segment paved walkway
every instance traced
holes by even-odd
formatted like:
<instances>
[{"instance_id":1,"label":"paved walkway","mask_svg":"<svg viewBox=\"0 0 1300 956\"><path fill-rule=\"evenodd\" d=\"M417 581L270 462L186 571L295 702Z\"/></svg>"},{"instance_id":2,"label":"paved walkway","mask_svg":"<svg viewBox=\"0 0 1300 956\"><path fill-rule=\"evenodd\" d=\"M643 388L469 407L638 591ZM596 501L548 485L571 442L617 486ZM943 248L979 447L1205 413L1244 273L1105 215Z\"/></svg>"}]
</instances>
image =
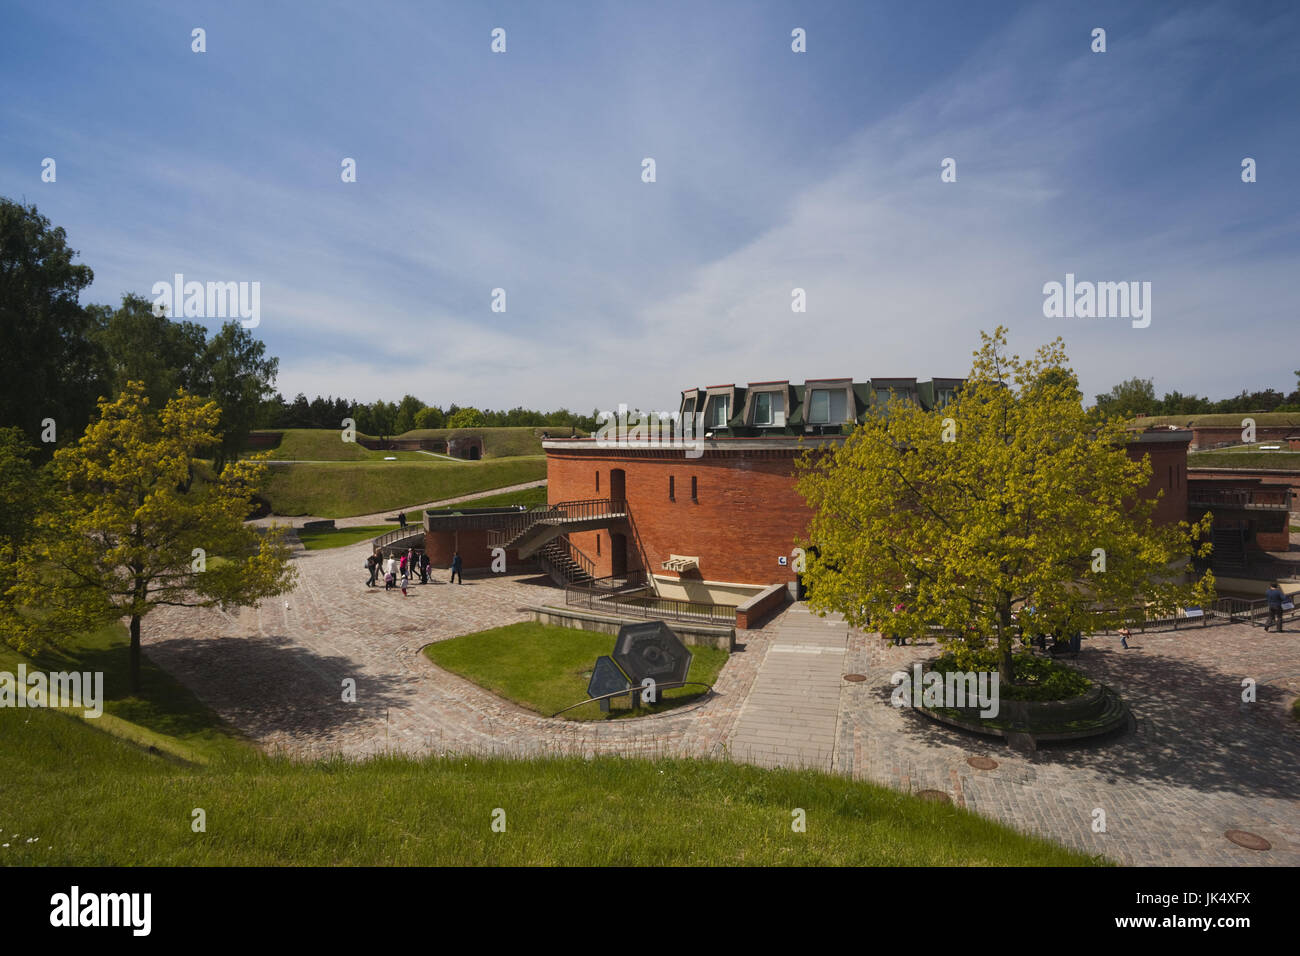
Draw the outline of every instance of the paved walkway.
<instances>
[{"instance_id":1,"label":"paved walkway","mask_svg":"<svg viewBox=\"0 0 1300 956\"><path fill-rule=\"evenodd\" d=\"M788 610L774 631L763 662L737 722L730 749L735 759L767 766L797 766L831 770L840 706L840 685L849 627L838 617L819 618L800 605Z\"/></svg>"},{"instance_id":2,"label":"paved walkway","mask_svg":"<svg viewBox=\"0 0 1300 956\"><path fill-rule=\"evenodd\" d=\"M1018 754L996 741L965 735L890 705L891 674L937 652L933 645L898 647L793 607L763 628L740 633L747 644L730 658L709 701L644 719L571 723L539 717L433 665L419 650L434 641L529 618L521 606L556 596L546 577L490 576L412 587L408 598L364 586L364 545L294 554L302 580L293 594L234 614L165 607L149 617L142 636L148 655L266 749L297 757L429 752L730 757L763 764L810 765L905 790L940 789L959 805L1074 848L1139 865L1300 865L1300 724L1290 719L1285 706L1300 693L1300 633L1269 634L1243 624L1139 635L1126 652L1114 637L1087 639L1078 666L1122 692L1138 719L1137 731L1098 744ZM1268 853L1245 850L1223 839L1228 828L1258 832L1274 845ZM1258 685L1258 702L1241 705L1241 681L1249 677ZM976 771L966 761L971 755L992 755L998 768ZM342 702L343 679L356 679L357 703ZM845 672L867 675L861 684L842 680ZM1098 810L1105 812L1106 831L1094 830Z\"/></svg>"}]
</instances>

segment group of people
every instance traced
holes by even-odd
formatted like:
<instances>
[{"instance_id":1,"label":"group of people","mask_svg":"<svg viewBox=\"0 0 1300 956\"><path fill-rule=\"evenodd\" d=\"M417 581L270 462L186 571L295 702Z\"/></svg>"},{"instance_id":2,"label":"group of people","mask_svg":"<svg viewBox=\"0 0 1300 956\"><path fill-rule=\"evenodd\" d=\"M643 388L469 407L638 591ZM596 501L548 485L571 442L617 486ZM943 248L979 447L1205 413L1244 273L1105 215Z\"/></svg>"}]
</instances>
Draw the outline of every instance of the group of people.
<instances>
[{"instance_id":1,"label":"group of people","mask_svg":"<svg viewBox=\"0 0 1300 956\"><path fill-rule=\"evenodd\" d=\"M427 553L410 549L399 555L389 552L385 558L381 549L377 549L366 559L365 566L369 574L367 587L378 587L377 579L382 571L384 578L384 589L388 591L400 588L403 596L407 596L407 589L411 579L418 575L421 584L428 584L431 565ZM463 583L461 556L456 551L451 562L452 582Z\"/></svg>"}]
</instances>

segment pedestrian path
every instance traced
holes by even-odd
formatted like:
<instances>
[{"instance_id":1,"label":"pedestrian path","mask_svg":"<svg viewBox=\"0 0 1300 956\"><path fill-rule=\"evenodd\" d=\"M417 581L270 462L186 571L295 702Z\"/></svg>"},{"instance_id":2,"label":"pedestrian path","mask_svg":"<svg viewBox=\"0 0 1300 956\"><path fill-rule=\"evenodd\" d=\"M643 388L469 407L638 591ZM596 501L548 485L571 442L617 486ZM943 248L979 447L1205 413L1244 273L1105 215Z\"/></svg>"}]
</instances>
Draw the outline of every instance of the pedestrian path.
<instances>
[{"instance_id":1,"label":"pedestrian path","mask_svg":"<svg viewBox=\"0 0 1300 956\"><path fill-rule=\"evenodd\" d=\"M808 767L829 771L832 764L840 702L843 662L850 627L837 615L821 618L809 612L804 605L796 605L785 613L772 639L751 691L738 718L729 749L736 759L767 766Z\"/></svg>"}]
</instances>

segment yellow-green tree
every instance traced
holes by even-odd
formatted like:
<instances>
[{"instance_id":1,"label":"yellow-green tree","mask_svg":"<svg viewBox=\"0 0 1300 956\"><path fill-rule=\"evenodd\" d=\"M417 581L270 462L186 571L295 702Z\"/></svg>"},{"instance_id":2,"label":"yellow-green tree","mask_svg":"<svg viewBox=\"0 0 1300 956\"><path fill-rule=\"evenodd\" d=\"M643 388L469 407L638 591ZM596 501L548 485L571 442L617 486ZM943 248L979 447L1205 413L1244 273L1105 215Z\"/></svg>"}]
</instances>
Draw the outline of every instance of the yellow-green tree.
<instances>
[{"instance_id":1,"label":"yellow-green tree","mask_svg":"<svg viewBox=\"0 0 1300 956\"><path fill-rule=\"evenodd\" d=\"M129 621L131 690L139 691L141 621L155 608L163 605L231 608L248 605L291 588L297 575L280 532L263 532L244 523L266 465L251 459L234 463L212 482L192 482L196 451L217 443L218 405L181 392L156 414L150 408L143 383L132 381L115 401L100 400L98 416L75 445L58 450L49 466L55 485L54 504L37 518L37 530L12 593L15 603L38 611L39 624L28 637L30 643L56 643L69 635L124 618Z\"/></svg>"},{"instance_id":2,"label":"yellow-green tree","mask_svg":"<svg viewBox=\"0 0 1300 956\"><path fill-rule=\"evenodd\" d=\"M1085 411L1060 338L1027 360L1008 354L1005 328L983 335L969 378L953 403L929 412L907 401L890 400L832 452L809 453L800 462L799 490L812 507L805 578L814 611L839 611L855 626L918 638L937 626L960 659L976 649L997 647L1000 681L1014 682L1013 652L1017 612L1030 604L1038 626L1068 633L1094 627L1101 609L1123 613L1146 607L1170 610L1212 599L1212 574L1193 580L1187 569L1190 556L1207 554L1208 515L1200 522L1163 525L1152 519L1157 502L1143 494L1152 474L1148 457L1131 461L1124 447L1133 437L1122 425L1097 421Z\"/></svg>"}]
</instances>

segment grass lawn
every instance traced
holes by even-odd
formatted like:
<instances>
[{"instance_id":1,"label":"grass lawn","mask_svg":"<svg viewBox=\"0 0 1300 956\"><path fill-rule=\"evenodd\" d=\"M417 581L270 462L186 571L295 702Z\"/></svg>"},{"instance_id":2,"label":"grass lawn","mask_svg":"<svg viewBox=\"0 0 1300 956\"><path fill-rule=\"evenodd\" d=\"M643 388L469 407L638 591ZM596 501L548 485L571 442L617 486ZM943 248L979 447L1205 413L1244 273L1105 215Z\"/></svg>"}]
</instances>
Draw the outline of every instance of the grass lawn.
<instances>
[{"instance_id":1,"label":"grass lawn","mask_svg":"<svg viewBox=\"0 0 1300 956\"><path fill-rule=\"evenodd\" d=\"M114 624L80 636L60 649L48 649L28 658L0 643L0 669L15 674L17 665L24 662L30 670L96 672L104 673L104 716L86 722L144 747L154 746L166 753L189 761L203 761L251 752L253 748L178 682L156 666L143 654L141 664L141 695L132 696L129 689L129 637L123 624ZM21 710L28 717L35 711ZM143 628L151 626L146 617Z\"/></svg>"},{"instance_id":2,"label":"grass lawn","mask_svg":"<svg viewBox=\"0 0 1300 956\"><path fill-rule=\"evenodd\" d=\"M250 754L203 766L181 766L149 755L53 711L0 710L0 804L3 808L0 865L156 866L391 865L851 865L900 866L937 865L1095 865L1099 862L947 805L924 802L902 793L810 771L774 771L723 762L608 758L511 760L446 757L415 760L386 757L359 762L321 761L301 765ZM205 810L206 832L191 832L193 808ZM791 830L793 808L806 811L806 833ZM505 833L490 829L496 808L505 811Z\"/></svg>"},{"instance_id":3,"label":"grass lawn","mask_svg":"<svg viewBox=\"0 0 1300 956\"><path fill-rule=\"evenodd\" d=\"M341 429L285 429L280 443L270 451L270 460L333 461L381 461L387 456L393 456L400 460L439 460L418 452L372 451L355 442L343 442ZM358 435L364 439L370 436Z\"/></svg>"},{"instance_id":4,"label":"grass lawn","mask_svg":"<svg viewBox=\"0 0 1300 956\"><path fill-rule=\"evenodd\" d=\"M1283 450L1275 451L1261 451L1258 444L1187 453L1188 468L1206 467L1229 468L1263 468L1289 470L1300 470L1300 453ZM1272 445L1285 444L1280 442L1271 442Z\"/></svg>"},{"instance_id":5,"label":"grass lawn","mask_svg":"<svg viewBox=\"0 0 1300 956\"><path fill-rule=\"evenodd\" d=\"M60 652L29 660L0 647L0 669L12 671L20 661L46 669L106 670L107 712L161 751L204 761L186 764L154 755L96 728L105 724L42 709L0 708L0 845L0 866L517 865L955 865L1106 865L1100 861L1025 835L953 806L928 802L894 791L812 771L775 771L718 761L624 759L616 757L513 760L453 756L293 762L267 757L240 740L182 686L144 660L144 698L126 698L122 692L127 658L121 628L108 628ZM206 833L191 830L193 808L206 811ZM791 830L793 808L806 811L806 833ZM490 829L496 808L506 812L505 833Z\"/></svg>"},{"instance_id":6,"label":"grass lawn","mask_svg":"<svg viewBox=\"0 0 1300 956\"><path fill-rule=\"evenodd\" d=\"M516 505L523 505L529 509L547 505L547 489L544 485L532 488L479 498L448 507L453 508L463 507L469 509L501 507ZM418 511L408 514L408 520L423 520L423 512Z\"/></svg>"},{"instance_id":7,"label":"grass lawn","mask_svg":"<svg viewBox=\"0 0 1300 956\"><path fill-rule=\"evenodd\" d=\"M548 716L588 698L586 689L596 657L613 653L616 636L525 621L432 644L424 652L433 662L539 714ZM726 651L704 647L690 647L694 659L686 679L712 685L729 656ZM626 698L613 700L610 714L603 714L596 702L567 712L563 717L578 720L597 720L631 715ZM671 708L701 697L704 689L690 686L663 691L661 703L640 708L643 715Z\"/></svg>"},{"instance_id":8,"label":"grass lawn","mask_svg":"<svg viewBox=\"0 0 1300 956\"><path fill-rule=\"evenodd\" d=\"M387 532L395 530L398 526L395 522L385 525L363 526L335 529L311 530L298 529L296 533L306 550L320 550L347 546L367 541Z\"/></svg>"},{"instance_id":9,"label":"grass lawn","mask_svg":"<svg viewBox=\"0 0 1300 956\"><path fill-rule=\"evenodd\" d=\"M435 501L546 478L546 459L541 456L467 462L441 461L426 457L422 462L346 462L319 464L290 464L270 467L262 492L275 514L290 516L310 514L325 517L344 517L374 513L407 506L414 502Z\"/></svg>"},{"instance_id":10,"label":"grass lawn","mask_svg":"<svg viewBox=\"0 0 1300 956\"><path fill-rule=\"evenodd\" d=\"M410 439L431 438L446 439L458 437L482 437L485 459L543 454L540 435L545 431L553 437L567 437L574 433L573 429L566 427L540 427L506 427L447 429L416 429L396 437Z\"/></svg>"},{"instance_id":11,"label":"grass lawn","mask_svg":"<svg viewBox=\"0 0 1300 956\"><path fill-rule=\"evenodd\" d=\"M1134 423L1143 425L1164 424L1182 426L1231 426L1240 428L1243 418L1252 418L1259 427L1268 426L1273 427L1291 425L1300 425L1300 412L1262 412L1258 413L1227 413L1151 416L1134 419Z\"/></svg>"}]
</instances>

